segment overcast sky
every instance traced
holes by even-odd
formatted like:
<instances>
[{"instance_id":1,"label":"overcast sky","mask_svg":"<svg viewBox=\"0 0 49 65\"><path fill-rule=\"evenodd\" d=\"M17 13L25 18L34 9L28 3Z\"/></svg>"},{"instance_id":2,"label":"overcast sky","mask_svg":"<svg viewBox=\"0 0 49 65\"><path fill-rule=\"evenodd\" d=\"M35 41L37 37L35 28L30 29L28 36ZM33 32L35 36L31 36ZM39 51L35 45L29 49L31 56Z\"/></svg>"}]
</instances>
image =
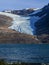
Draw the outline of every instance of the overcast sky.
<instances>
[{"instance_id":1,"label":"overcast sky","mask_svg":"<svg viewBox=\"0 0 49 65\"><path fill-rule=\"evenodd\" d=\"M18 9L31 8L42 8L43 6L48 4L49 2L49 0L0 0L0 11L7 9Z\"/></svg>"}]
</instances>

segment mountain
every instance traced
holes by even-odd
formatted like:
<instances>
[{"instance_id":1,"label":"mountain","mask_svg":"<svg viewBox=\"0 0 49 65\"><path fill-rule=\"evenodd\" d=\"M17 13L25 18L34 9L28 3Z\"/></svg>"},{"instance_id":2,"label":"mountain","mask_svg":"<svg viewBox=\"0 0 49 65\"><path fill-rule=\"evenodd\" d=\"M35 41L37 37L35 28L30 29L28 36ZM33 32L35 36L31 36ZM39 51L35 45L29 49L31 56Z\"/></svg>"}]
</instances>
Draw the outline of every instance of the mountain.
<instances>
[{"instance_id":1,"label":"mountain","mask_svg":"<svg viewBox=\"0 0 49 65\"><path fill-rule=\"evenodd\" d=\"M19 42L24 43L24 42L27 43L38 43L36 42L40 43L38 42L44 42L44 43L48 41L49 43L48 39L49 41L49 34L48 36L49 32L49 4L44 7L40 9L35 10L37 9L30 9L16 10L7 10L9 11L6 10L2 12L0 12L0 18L1 16L0 20L2 21L0 24L1 24L2 22L2 26L0 25L0 29L2 35L4 35L0 37L1 39L4 38L4 40L1 40L6 42L5 39L6 41L6 37L7 39L10 43L10 40L16 41L14 42L17 43L15 42L19 43L17 42L21 43ZM9 37L9 41L8 39Z\"/></svg>"},{"instance_id":2,"label":"mountain","mask_svg":"<svg viewBox=\"0 0 49 65\"><path fill-rule=\"evenodd\" d=\"M49 34L49 4L40 9L27 8L22 10L9 10L9 11L7 11L6 10L4 12L6 12L6 13L8 12L8 13L10 12L10 13L15 14L16 16L14 16L15 18L13 25L10 27L9 28L14 29L17 31L21 32L21 33L26 33L26 34L34 35L35 34L35 35L41 35L41 34ZM19 24L17 24L19 22ZM12 15L13 16L13 15ZM17 21L17 22L16 22ZM21 23L20 22L21 22Z\"/></svg>"},{"instance_id":3,"label":"mountain","mask_svg":"<svg viewBox=\"0 0 49 65\"><path fill-rule=\"evenodd\" d=\"M1 14L11 17L13 19L12 24L12 25L7 28L9 28L17 31L23 33L31 35L35 34L34 33L34 27L35 29L34 23L40 18L35 16L32 17L28 15L31 14L38 9L28 8L27 9L19 10L12 10L14 11L10 10L6 10L2 12L0 12L0 14ZM17 13L18 11L19 13L20 14ZM14 14L14 12L15 12L15 13ZM17 14L18 14L18 15L17 16Z\"/></svg>"},{"instance_id":4,"label":"mountain","mask_svg":"<svg viewBox=\"0 0 49 65\"><path fill-rule=\"evenodd\" d=\"M36 37L43 43L49 43L49 4L40 9L30 14L29 14L32 18L34 17L38 17L38 20L34 22L34 34L38 36ZM33 23L33 18L32 20Z\"/></svg>"},{"instance_id":5,"label":"mountain","mask_svg":"<svg viewBox=\"0 0 49 65\"><path fill-rule=\"evenodd\" d=\"M33 16L31 17L35 16L39 17L39 19L36 23L35 21L35 33L36 35L49 34L49 4L45 6L41 9L39 10L38 10L30 15Z\"/></svg>"},{"instance_id":6,"label":"mountain","mask_svg":"<svg viewBox=\"0 0 49 65\"><path fill-rule=\"evenodd\" d=\"M27 9L17 10L5 10L2 12L10 13L18 15L22 15L26 16L31 13L35 11L37 9L33 8L25 8Z\"/></svg>"},{"instance_id":7,"label":"mountain","mask_svg":"<svg viewBox=\"0 0 49 65\"><path fill-rule=\"evenodd\" d=\"M39 31L35 33L39 35L42 34L49 34L49 4L43 8L42 7L41 17L40 15L41 19L40 20L36 22L35 27L36 25L36 31ZM40 13L39 12L39 14L40 14ZM39 32L40 32L40 33L39 34Z\"/></svg>"}]
</instances>

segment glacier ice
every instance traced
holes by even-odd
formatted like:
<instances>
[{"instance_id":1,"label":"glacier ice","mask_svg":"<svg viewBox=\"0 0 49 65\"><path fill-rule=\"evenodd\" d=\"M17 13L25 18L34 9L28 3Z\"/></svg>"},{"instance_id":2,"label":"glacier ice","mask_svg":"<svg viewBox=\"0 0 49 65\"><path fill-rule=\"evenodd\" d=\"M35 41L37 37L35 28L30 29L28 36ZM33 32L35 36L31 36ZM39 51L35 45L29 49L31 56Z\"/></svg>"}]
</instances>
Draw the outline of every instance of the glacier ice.
<instances>
[{"instance_id":1,"label":"glacier ice","mask_svg":"<svg viewBox=\"0 0 49 65\"><path fill-rule=\"evenodd\" d=\"M9 28L8 26L9 29L13 29L22 33L33 35L34 33L35 26L34 25L35 22L41 18L37 16L31 16L33 17L28 16L24 17L26 16L22 16L9 13L1 12L0 13L1 15L5 15L11 17L13 19L12 24Z\"/></svg>"}]
</instances>

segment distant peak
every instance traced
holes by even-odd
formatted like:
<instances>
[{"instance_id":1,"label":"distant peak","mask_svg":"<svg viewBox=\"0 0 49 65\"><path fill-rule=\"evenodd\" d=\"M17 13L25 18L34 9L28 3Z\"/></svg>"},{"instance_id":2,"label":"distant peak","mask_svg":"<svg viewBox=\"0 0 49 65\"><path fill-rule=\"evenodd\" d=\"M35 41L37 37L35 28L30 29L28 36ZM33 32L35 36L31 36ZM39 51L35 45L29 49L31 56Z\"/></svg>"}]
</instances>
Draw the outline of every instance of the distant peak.
<instances>
[{"instance_id":1,"label":"distant peak","mask_svg":"<svg viewBox=\"0 0 49 65\"><path fill-rule=\"evenodd\" d=\"M37 10L41 8L35 8L32 10Z\"/></svg>"}]
</instances>

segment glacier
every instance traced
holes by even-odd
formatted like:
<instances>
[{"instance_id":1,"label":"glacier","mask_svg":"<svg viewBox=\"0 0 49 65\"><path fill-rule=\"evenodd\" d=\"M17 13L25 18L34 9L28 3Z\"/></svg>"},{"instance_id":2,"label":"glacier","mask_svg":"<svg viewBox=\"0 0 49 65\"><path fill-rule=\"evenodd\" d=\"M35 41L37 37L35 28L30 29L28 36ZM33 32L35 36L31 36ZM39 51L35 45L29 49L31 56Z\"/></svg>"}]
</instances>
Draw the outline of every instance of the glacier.
<instances>
[{"instance_id":1,"label":"glacier","mask_svg":"<svg viewBox=\"0 0 49 65\"><path fill-rule=\"evenodd\" d=\"M37 16L23 16L12 14L13 13L0 12L1 15L5 15L11 17L13 19L12 24L12 25L7 28L11 29L16 30L16 31L27 34L32 35L34 35L35 25L34 27L35 22L39 20L41 18Z\"/></svg>"}]
</instances>

